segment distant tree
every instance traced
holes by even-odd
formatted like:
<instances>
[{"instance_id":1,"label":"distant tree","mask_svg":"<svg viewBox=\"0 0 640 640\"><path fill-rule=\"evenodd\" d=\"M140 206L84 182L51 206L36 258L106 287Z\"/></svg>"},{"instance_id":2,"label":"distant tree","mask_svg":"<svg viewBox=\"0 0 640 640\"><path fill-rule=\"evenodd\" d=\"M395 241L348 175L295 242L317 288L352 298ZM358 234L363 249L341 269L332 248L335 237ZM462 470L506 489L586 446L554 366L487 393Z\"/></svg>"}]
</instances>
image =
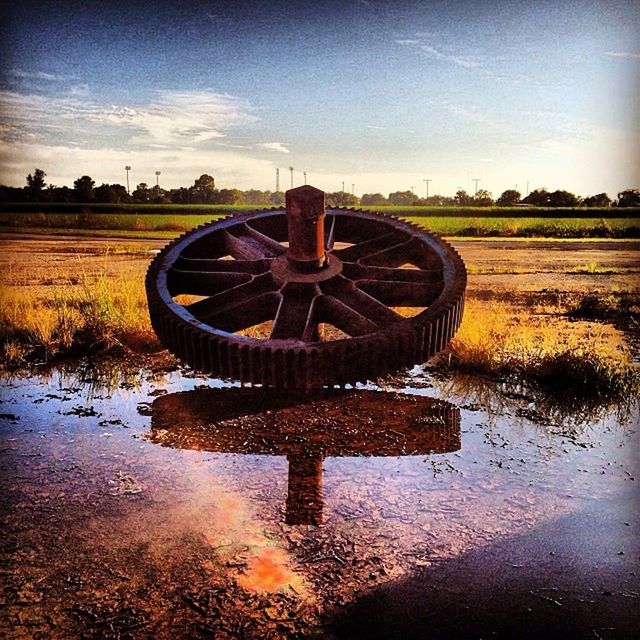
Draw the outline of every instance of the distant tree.
<instances>
[{"instance_id":1,"label":"distant tree","mask_svg":"<svg viewBox=\"0 0 640 640\"><path fill-rule=\"evenodd\" d=\"M388 201L383 194L379 193L374 193L370 194L362 194L360 201L362 205L383 205L388 204Z\"/></svg>"},{"instance_id":2,"label":"distant tree","mask_svg":"<svg viewBox=\"0 0 640 640\"><path fill-rule=\"evenodd\" d=\"M194 202L194 194L192 188L179 187L181 188L169 190L168 197L172 203L181 204L189 204Z\"/></svg>"},{"instance_id":3,"label":"distant tree","mask_svg":"<svg viewBox=\"0 0 640 640\"><path fill-rule=\"evenodd\" d=\"M389 194L388 199L389 203L396 205L410 205L414 204L417 200L416 195L410 190L405 191L401 191L393 192Z\"/></svg>"},{"instance_id":4,"label":"distant tree","mask_svg":"<svg viewBox=\"0 0 640 640\"><path fill-rule=\"evenodd\" d=\"M584 198L581 204L584 206L589 207L605 208L611 205L612 201L606 193L602 193L595 195Z\"/></svg>"},{"instance_id":5,"label":"distant tree","mask_svg":"<svg viewBox=\"0 0 640 640\"><path fill-rule=\"evenodd\" d=\"M207 174L202 174L199 178L195 180L193 188L195 192L205 193L209 194L215 192L215 179L211 176Z\"/></svg>"},{"instance_id":6,"label":"distant tree","mask_svg":"<svg viewBox=\"0 0 640 640\"><path fill-rule=\"evenodd\" d=\"M138 184L136 189L133 191L132 196L135 202L144 203L149 202L151 195L148 184L143 182Z\"/></svg>"},{"instance_id":7,"label":"distant tree","mask_svg":"<svg viewBox=\"0 0 640 640\"><path fill-rule=\"evenodd\" d=\"M359 198L353 194L343 191L336 192L325 194L325 200L328 206L347 207L359 204Z\"/></svg>"},{"instance_id":8,"label":"distant tree","mask_svg":"<svg viewBox=\"0 0 640 640\"><path fill-rule=\"evenodd\" d=\"M47 202L64 203L74 202L74 191L66 186L59 187L50 184L45 191L44 197Z\"/></svg>"},{"instance_id":9,"label":"distant tree","mask_svg":"<svg viewBox=\"0 0 640 640\"><path fill-rule=\"evenodd\" d=\"M637 189L629 189L622 192L618 193L616 204L617 207L640 207L640 191Z\"/></svg>"},{"instance_id":10,"label":"distant tree","mask_svg":"<svg viewBox=\"0 0 640 640\"><path fill-rule=\"evenodd\" d=\"M508 189L503 192L495 203L499 206L513 206L517 205L520 201L521 196L520 192L514 189Z\"/></svg>"},{"instance_id":11,"label":"distant tree","mask_svg":"<svg viewBox=\"0 0 640 640\"><path fill-rule=\"evenodd\" d=\"M485 207L489 207L494 205L494 201L491 194L488 190L484 189L479 189L473 198L472 203L475 206Z\"/></svg>"},{"instance_id":12,"label":"distant tree","mask_svg":"<svg viewBox=\"0 0 640 640\"><path fill-rule=\"evenodd\" d=\"M240 204L243 195L241 190L235 189L221 189L215 193L215 202L218 204Z\"/></svg>"},{"instance_id":13,"label":"distant tree","mask_svg":"<svg viewBox=\"0 0 640 640\"><path fill-rule=\"evenodd\" d=\"M74 197L77 202L91 202L94 197L94 191L95 181L89 176L85 175L74 181Z\"/></svg>"},{"instance_id":14,"label":"distant tree","mask_svg":"<svg viewBox=\"0 0 640 640\"><path fill-rule=\"evenodd\" d=\"M217 196L217 192L215 188L215 179L208 174L202 174L199 178L195 180L194 184L191 188L192 196L191 202L196 203L207 203L218 202Z\"/></svg>"},{"instance_id":15,"label":"distant tree","mask_svg":"<svg viewBox=\"0 0 640 640\"><path fill-rule=\"evenodd\" d=\"M36 168L33 173L26 176L26 190L30 198L37 200L39 199L46 185L45 178L47 175L44 170Z\"/></svg>"},{"instance_id":16,"label":"distant tree","mask_svg":"<svg viewBox=\"0 0 640 640\"><path fill-rule=\"evenodd\" d=\"M2 185L0 188L0 202L22 202L26 200L28 196L26 188L22 188L12 187Z\"/></svg>"},{"instance_id":17,"label":"distant tree","mask_svg":"<svg viewBox=\"0 0 640 640\"><path fill-rule=\"evenodd\" d=\"M549 194L546 206L557 207L577 207L580 201L578 197L574 194L565 190L557 190Z\"/></svg>"},{"instance_id":18,"label":"distant tree","mask_svg":"<svg viewBox=\"0 0 640 640\"><path fill-rule=\"evenodd\" d=\"M539 188L535 190L530 192L521 202L524 204L543 207L544 206L548 206L549 196L549 192L544 188Z\"/></svg>"},{"instance_id":19,"label":"distant tree","mask_svg":"<svg viewBox=\"0 0 640 640\"><path fill-rule=\"evenodd\" d=\"M471 204L473 198L465 190L461 189L456 192L456 193L453 199L456 205L466 206Z\"/></svg>"},{"instance_id":20,"label":"distant tree","mask_svg":"<svg viewBox=\"0 0 640 640\"><path fill-rule=\"evenodd\" d=\"M285 193L281 191L277 191L270 194L269 198L269 202L274 205L283 205L285 202Z\"/></svg>"},{"instance_id":21,"label":"distant tree","mask_svg":"<svg viewBox=\"0 0 640 640\"><path fill-rule=\"evenodd\" d=\"M128 202L130 198L124 186L117 184L108 184L104 183L94 189L94 200L99 203L123 203Z\"/></svg>"},{"instance_id":22,"label":"distant tree","mask_svg":"<svg viewBox=\"0 0 640 640\"><path fill-rule=\"evenodd\" d=\"M251 189L243 192L242 202L248 204L253 204L257 205L266 204L270 202L271 191L264 191L253 189Z\"/></svg>"},{"instance_id":23,"label":"distant tree","mask_svg":"<svg viewBox=\"0 0 640 640\"><path fill-rule=\"evenodd\" d=\"M436 194L428 198L420 199L415 203L425 206L450 206L455 204L454 198L449 197Z\"/></svg>"}]
</instances>

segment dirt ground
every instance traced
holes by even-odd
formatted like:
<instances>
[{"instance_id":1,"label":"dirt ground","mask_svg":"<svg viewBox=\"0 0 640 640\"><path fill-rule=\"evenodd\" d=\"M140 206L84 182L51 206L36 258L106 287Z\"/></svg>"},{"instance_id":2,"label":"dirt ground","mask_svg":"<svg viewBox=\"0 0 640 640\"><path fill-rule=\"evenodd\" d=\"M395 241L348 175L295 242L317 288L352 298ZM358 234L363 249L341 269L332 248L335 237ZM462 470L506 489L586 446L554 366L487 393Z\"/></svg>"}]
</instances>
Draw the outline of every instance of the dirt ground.
<instances>
[{"instance_id":1,"label":"dirt ground","mask_svg":"<svg viewBox=\"0 0 640 640\"><path fill-rule=\"evenodd\" d=\"M608 240L484 239L480 240L450 241L462 256L469 272L468 296L483 299L487 297L511 298L515 295L539 293L551 296L566 293L640 292L640 240ZM166 240L99 238L14 234L0 234L0 283L7 285L66 285L78 282L80 277L103 273L110 275L128 274L142 278L153 253L165 246Z\"/></svg>"}]
</instances>

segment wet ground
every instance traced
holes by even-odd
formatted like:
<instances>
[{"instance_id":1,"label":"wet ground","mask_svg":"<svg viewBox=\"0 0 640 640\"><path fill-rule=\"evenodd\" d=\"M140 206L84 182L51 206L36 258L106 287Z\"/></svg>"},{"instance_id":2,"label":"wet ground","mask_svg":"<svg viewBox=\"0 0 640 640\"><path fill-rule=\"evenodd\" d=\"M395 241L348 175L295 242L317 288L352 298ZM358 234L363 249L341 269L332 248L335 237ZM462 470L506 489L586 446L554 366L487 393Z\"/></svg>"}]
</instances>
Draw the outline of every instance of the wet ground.
<instances>
[{"instance_id":1,"label":"wet ground","mask_svg":"<svg viewBox=\"0 0 640 640\"><path fill-rule=\"evenodd\" d=\"M124 371L113 363L10 378L1 383L0 425L2 601L0 637L15 638L484 638L504 637L633 638L640 629L639 413L637 405L611 407L557 404L521 388L496 388L477 380L443 379L420 368L383 385L302 397L239 388L162 366L157 359Z\"/></svg>"}]
</instances>

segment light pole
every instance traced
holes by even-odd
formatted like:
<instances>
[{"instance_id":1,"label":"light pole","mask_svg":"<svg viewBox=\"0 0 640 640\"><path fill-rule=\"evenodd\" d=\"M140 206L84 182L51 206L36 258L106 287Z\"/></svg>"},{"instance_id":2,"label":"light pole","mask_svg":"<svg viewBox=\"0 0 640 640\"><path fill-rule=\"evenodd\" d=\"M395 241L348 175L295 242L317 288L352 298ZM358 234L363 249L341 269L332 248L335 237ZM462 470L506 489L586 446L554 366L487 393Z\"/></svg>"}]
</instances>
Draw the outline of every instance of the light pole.
<instances>
[{"instance_id":1,"label":"light pole","mask_svg":"<svg viewBox=\"0 0 640 640\"><path fill-rule=\"evenodd\" d=\"M303 171L304 181L304 185L308 184L307 183L307 172L305 171Z\"/></svg>"},{"instance_id":2,"label":"light pole","mask_svg":"<svg viewBox=\"0 0 640 640\"><path fill-rule=\"evenodd\" d=\"M482 180L481 179L475 178L471 180L474 181L475 185L475 191L474 196L477 195L478 189L478 182Z\"/></svg>"},{"instance_id":3,"label":"light pole","mask_svg":"<svg viewBox=\"0 0 640 640\"><path fill-rule=\"evenodd\" d=\"M293 188L293 173L294 169L293 166L289 166L290 176L290 183L292 190Z\"/></svg>"},{"instance_id":4,"label":"light pole","mask_svg":"<svg viewBox=\"0 0 640 640\"><path fill-rule=\"evenodd\" d=\"M352 183L352 195L355 195L355 185L356 184Z\"/></svg>"},{"instance_id":5,"label":"light pole","mask_svg":"<svg viewBox=\"0 0 640 640\"><path fill-rule=\"evenodd\" d=\"M344 194L345 188L345 183L346 182L342 181L342 188L341 190Z\"/></svg>"},{"instance_id":6,"label":"light pole","mask_svg":"<svg viewBox=\"0 0 640 640\"><path fill-rule=\"evenodd\" d=\"M161 175L161 171L155 171L155 173L157 181L157 186L159 192L159 176Z\"/></svg>"},{"instance_id":7,"label":"light pole","mask_svg":"<svg viewBox=\"0 0 640 640\"><path fill-rule=\"evenodd\" d=\"M276 192L277 194L280 190L280 172L279 168L276 168Z\"/></svg>"},{"instance_id":8,"label":"light pole","mask_svg":"<svg viewBox=\"0 0 640 640\"><path fill-rule=\"evenodd\" d=\"M127 194L130 194L129 177L129 171L131 170L131 166L127 165L125 167L126 174L127 188Z\"/></svg>"},{"instance_id":9,"label":"light pole","mask_svg":"<svg viewBox=\"0 0 640 640\"><path fill-rule=\"evenodd\" d=\"M415 196L414 192L414 186L411 186L410 188L413 196L414 194Z\"/></svg>"},{"instance_id":10,"label":"light pole","mask_svg":"<svg viewBox=\"0 0 640 640\"><path fill-rule=\"evenodd\" d=\"M426 187L426 197L428 200L429 196L429 183L433 180L431 179L424 179L423 182L425 183Z\"/></svg>"}]
</instances>

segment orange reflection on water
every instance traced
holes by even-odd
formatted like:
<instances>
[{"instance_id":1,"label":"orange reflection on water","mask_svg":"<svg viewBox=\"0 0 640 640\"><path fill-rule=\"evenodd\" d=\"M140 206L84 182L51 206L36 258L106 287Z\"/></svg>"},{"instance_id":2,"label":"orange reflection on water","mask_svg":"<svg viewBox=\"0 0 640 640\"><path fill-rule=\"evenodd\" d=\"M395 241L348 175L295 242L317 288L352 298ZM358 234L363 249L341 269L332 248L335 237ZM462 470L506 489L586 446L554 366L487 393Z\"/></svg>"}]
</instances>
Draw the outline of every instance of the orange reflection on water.
<instances>
[{"instance_id":1,"label":"orange reflection on water","mask_svg":"<svg viewBox=\"0 0 640 640\"><path fill-rule=\"evenodd\" d=\"M274 548L263 548L260 553L250 560L247 572L238 578L238 584L248 590L262 592L272 592L280 590L286 587L291 587L298 593L302 587L302 579L287 566L287 556L282 550Z\"/></svg>"}]
</instances>

